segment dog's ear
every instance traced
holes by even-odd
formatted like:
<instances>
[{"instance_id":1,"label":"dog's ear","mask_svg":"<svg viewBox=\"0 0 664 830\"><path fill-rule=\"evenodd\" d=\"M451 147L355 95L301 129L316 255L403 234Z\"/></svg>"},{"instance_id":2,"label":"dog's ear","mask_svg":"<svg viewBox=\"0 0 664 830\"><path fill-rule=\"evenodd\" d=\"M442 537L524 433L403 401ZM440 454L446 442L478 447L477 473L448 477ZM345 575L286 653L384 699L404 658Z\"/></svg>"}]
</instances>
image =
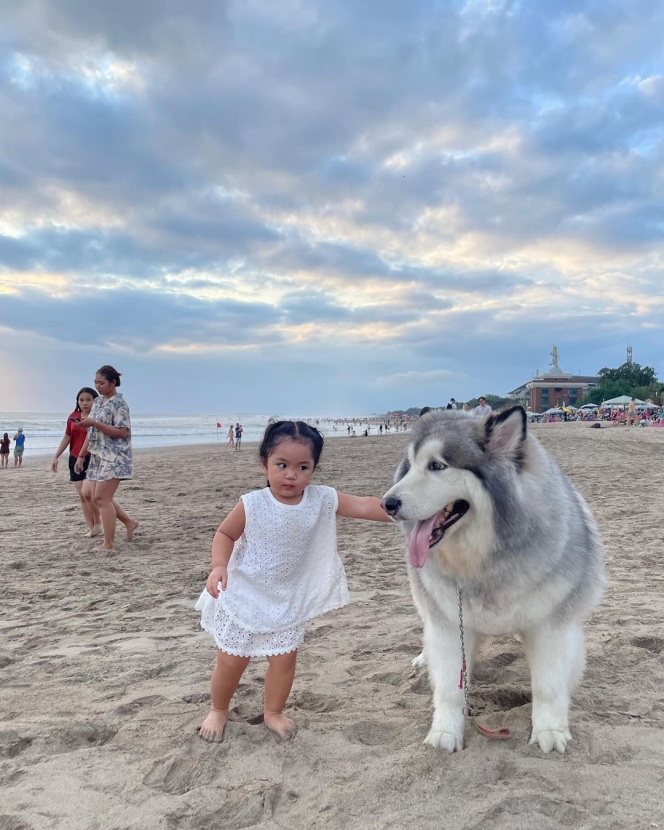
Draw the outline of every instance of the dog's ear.
<instances>
[{"instance_id":1,"label":"dog's ear","mask_svg":"<svg viewBox=\"0 0 664 830\"><path fill-rule=\"evenodd\" d=\"M523 444L526 438L527 430L527 415L522 406L516 405L497 414L488 416L484 425L484 446L488 452L504 455L519 464L523 461Z\"/></svg>"}]
</instances>

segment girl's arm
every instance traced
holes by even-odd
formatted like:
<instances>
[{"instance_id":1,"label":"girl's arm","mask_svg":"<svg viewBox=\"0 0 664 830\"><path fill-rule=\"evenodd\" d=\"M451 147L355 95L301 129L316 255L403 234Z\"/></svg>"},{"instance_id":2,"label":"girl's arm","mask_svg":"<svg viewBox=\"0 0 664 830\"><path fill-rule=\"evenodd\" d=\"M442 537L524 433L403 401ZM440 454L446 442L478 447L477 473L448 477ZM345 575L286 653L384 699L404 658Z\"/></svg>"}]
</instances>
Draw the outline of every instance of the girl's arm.
<instances>
[{"instance_id":1,"label":"girl's arm","mask_svg":"<svg viewBox=\"0 0 664 830\"><path fill-rule=\"evenodd\" d=\"M87 434L84 443L77 457L75 464L74 469L76 473L81 473L83 469L84 463L88 450L89 437Z\"/></svg>"},{"instance_id":2,"label":"girl's arm","mask_svg":"<svg viewBox=\"0 0 664 830\"><path fill-rule=\"evenodd\" d=\"M213 539L211 554L211 570L206 585L207 590L213 597L218 598L218 582L222 583L222 590L226 590L228 576L227 567L232 554L235 541L240 538L245 529L246 517L243 503L241 499L235 507L218 528Z\"/></svg>"},{"instance_id":3,"label":"girl's arm","mask_svg":"<svg viewBox=\"0 0 664 830\"><path fill-rule=\"evenodd\" d=\"M52 461L51 468L52 472L57 472L58 464L58 459L63 452L70 443L71 437L65 434L62 439L58 448Z\"/></svg>"},{"instance_id":4,"label":"girl's arm","mask_svg":"<svg viewBox=\"0 0 664 830\"><path fill-rule=\"evenodd\" d=\"M338 502L337 515L344 517L386 522L392 521L391 517L384 511L378 498L372 497L360 497L338 492Z\"/></svg>"}]
</instances>

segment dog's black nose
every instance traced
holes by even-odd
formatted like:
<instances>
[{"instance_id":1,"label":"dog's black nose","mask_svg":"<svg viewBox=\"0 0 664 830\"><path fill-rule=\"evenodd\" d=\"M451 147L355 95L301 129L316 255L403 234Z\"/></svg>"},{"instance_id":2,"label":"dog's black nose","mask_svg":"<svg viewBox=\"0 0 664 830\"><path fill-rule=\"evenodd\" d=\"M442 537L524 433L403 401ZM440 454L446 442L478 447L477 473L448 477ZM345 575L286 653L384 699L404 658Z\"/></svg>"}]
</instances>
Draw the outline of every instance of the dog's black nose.
<instances>
[{"instance_id":1,"label":"dog's black nose","mask_svg":"<svg viewBox=\"0 0 664 830\"><path fill-rule=\"evenodd\" d=\"M401 500L397 498L393 497L388 498L384 499L383 504L384 509L389 515L394 516L398 511L401 505Z\"/></svg>"}]
</instances>

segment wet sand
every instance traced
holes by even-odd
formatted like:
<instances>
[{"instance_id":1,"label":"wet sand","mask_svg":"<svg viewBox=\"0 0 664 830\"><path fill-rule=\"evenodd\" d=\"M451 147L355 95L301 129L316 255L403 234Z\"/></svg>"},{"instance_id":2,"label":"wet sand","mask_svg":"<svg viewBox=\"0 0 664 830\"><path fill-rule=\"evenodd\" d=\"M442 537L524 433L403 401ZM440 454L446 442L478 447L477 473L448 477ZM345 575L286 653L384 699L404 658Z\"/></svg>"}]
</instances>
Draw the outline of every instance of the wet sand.
<instances>
[{"instance_id":1,"label":"wet sand","mask_svg":"<svg viewBox=\"0 0 664 830\"><path fill-rule=\"evenodd\" d=\"M48 472L48 459L26 456L24 469L0 471L0 560L4 574L0 591L0 830L131 830L215 828L351 828L358 830L443 827L449 830L641 829L664 825L664 553L661 530L664 499L664 429L590 428L584 424L535 425L533 429L589 501L605 538L610 583L604 601L587 625L588 668L570 714L574 739L566 755L544 754L527 744L531 703L528 672L519 643L508 637L486 643L470 696L487 721L509 725L513 739L492 743L468 727L465 751L452 757L423 745L432 712L427 675L409 664L420 649L421 626L408 591L403 541L396 527L340 519L339 546L353 595L350 606L311 622L303 647L288 712L300 727L294 741L282 743L261 723L264 660L252 662L240 686L223 745L206 745L194 731L207 712L214 647L192 607L205 581L213 531L241 494L264 483L252 444L237 453L221 445L137 451L135 480L120 486L118 501L142 523L131 545L118 526L118 547L113 555L93 554L64 462L57 477ZM315 481L352 493L383 495L409 437L392 434L328 442Z\"/></svg>"}]
</instances>

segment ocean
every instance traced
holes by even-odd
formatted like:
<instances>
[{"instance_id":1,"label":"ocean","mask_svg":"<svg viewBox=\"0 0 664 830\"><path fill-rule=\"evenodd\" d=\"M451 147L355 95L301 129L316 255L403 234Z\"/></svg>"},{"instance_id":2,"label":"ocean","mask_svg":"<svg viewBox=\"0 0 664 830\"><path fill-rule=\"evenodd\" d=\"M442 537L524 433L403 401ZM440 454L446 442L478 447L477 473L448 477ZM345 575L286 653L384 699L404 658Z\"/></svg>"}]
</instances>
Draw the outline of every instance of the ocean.
<instances>
[{"instance_id":1,"label":"ocean","mask_svg":"<svg viewBox=\"0 0 664 830\"><path fill-rule=\"evenodd\" d=\"M270 417L285 418L293 416L243 414L218 416L138 414L132 414L132 444L134 448L175 446L208 443L226 443L229 424L239 422L243 425L243 442L254 442L260 440ZM68 413L0 413L0 435L7 432L11 440L19 426L23 428L26 439L25 454L54 454L64 434ZM326 436L341 435L342 431L334 432L332 422L319 419L318 427ZM216 428L217 421L222 424L221 428Z\"/></svg>"}]
</instances>

